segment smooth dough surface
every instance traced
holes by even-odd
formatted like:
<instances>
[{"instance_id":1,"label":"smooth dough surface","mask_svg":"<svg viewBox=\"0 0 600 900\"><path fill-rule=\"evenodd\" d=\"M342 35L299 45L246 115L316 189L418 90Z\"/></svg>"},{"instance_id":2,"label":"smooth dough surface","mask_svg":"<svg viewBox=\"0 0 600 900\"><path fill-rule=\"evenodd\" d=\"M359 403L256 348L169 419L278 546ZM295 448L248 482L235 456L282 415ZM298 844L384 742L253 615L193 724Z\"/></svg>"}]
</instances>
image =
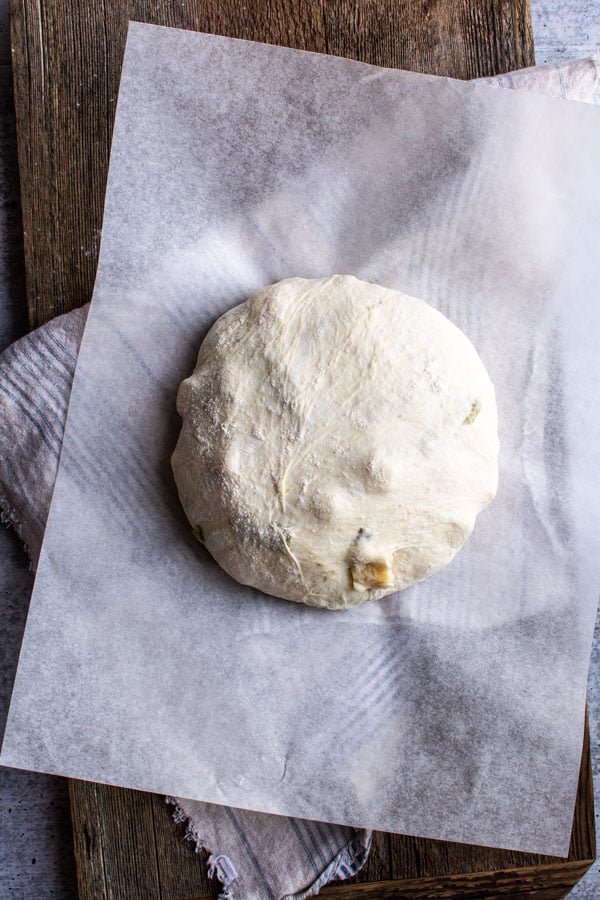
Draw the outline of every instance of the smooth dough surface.
<instances>
[{"instance_id":1,"label":"smooth dough surface","mask_svg":"<svg viewBox=\"0 0 600 900\"><path fill-rule=\"evenodd\" d=\"M497 411L493 386L478 354L466 336L443 315L419 299L346 275L319 279L290 278L269 287L220 317L203 341L194 373L181 384L176 405L184 423L172 461L181 502L195 533L217 561L235 579L271 595L331 609L345 608L401 590L439 570L451 560L473 529L476 516L496 494L498 471Z\"/></svg>"}]
</instances>

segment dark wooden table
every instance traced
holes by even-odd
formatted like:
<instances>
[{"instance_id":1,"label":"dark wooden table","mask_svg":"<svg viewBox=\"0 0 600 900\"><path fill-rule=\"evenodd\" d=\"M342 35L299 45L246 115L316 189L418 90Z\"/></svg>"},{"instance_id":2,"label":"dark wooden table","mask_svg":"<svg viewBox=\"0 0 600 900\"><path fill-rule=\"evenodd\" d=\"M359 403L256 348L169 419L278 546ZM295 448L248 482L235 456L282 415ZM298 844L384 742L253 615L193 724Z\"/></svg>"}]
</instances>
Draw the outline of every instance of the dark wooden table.
<instances>
[{"instance_id":1,"label":"dark wooden table","mask_svg":"<svg viewBox=\"0 0 600 900\"><path fill-rule=\"evenodd\" d=\"M31 327L90 300L95 276L111 137L127 24L130 19L261 41L354 58L370 63L462 78L492 75L535 64L528 0L229 0L22 0L11 0L11 25L29 319ZM569 860L380 833L376 834L368 865L353 881L325 888L320 895L346 900L353 898L561 898L588 868L595 856L593 797L588 735L586 731ZM135 900L215 897L219 887L206 879L204 862L173 824L163 797L73 780L69 786L80 898Z\"/></svg>"}]
</instances>

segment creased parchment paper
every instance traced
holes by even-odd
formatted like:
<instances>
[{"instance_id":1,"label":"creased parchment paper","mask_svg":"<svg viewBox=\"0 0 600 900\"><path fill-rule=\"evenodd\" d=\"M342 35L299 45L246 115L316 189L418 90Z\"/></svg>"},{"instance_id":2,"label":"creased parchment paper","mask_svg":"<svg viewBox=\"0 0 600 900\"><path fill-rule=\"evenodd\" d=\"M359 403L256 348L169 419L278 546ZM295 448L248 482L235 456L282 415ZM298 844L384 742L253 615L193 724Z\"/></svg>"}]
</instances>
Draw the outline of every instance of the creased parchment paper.
<instances>
[{"instance_id":1,"label":"creased parchment paper","mask_svg":"<svg viewBox=\"0 0 600 900\"><path fill-rule=\"evenodd\" d=\"M487 87L375 68L357 62L134 23L130 26L112 150L98 278L75 379L59 473L34 590L2 756L2 763L254 809L439 838L567 855L580 758L587 669L596 604L598 511L598 393L600 125L597 109ZM194 539L177 501L169 461L180 427L174 404L178 383L192 370L199 342L217 316L269 282L293 275L315 277L347 272L424 297L448 316L475 342L496 385L500 419L501 467L498 499L480 516L473 536L450 567L406 593L347 612L323 612L263 596L228 579Z\"/></svg>"}]
</instances>

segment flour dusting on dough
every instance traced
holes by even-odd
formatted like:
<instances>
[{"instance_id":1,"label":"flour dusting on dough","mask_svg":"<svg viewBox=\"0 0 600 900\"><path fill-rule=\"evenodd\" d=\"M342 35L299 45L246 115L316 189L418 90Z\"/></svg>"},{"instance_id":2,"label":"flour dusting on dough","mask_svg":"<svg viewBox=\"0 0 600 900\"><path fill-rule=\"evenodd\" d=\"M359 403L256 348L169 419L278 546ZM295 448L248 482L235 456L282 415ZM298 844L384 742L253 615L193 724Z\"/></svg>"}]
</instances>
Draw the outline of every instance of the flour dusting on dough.
<instances>
[{"instance_id":1,"label":"flour dusting on dough","mask_svg":"<svg viewBox=\"0 0 600 900\"><path fill-rule=\"evenodd\" d=\"M177 405L184 422L172 463L181 501L190 522L218 563L240 582L279 597L333 609L347 608L404 588L447 565L472 531L478 513L495 496L498 473L497 413L493 386L474 347L459 329L425 302L390 289L340 275L322 279L289 278L262 291L220 317L204 340L193 375L181 384Z\"/></svg>"}]
</instances>

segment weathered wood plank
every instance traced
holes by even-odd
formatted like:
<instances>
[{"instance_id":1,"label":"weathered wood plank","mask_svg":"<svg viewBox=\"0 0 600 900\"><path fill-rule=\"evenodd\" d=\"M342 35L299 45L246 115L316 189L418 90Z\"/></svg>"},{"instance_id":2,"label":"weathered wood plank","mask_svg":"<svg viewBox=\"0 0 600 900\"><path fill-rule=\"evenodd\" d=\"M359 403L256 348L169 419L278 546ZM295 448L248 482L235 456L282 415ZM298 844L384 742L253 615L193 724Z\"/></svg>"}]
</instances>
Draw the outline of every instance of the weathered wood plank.
<instances>
[{"instance_id":1,"label":"weathered wood plank","mask_svg":"<svg viewBox=\"0 0 600 900\"><path fill-rule=\"evenodd\" d=\"M531 27L529 3L508 0L472 2L468 0L384 0L380 2L362 3L351 0L335 0L327 4L326 35L328 52L380 65L465 79L497 74L534 64L533 36Z\"/></svg>"},{"instance_id":2,"label":"weathered wood plank","mask_svg":"<svg viewBox=\"0 0 600 900\"><path fill-rule=\"evenodd\" d=\"M111 136L128 19L205 31L352 57L372 63L465 78L496 73L534 63L528 0L326 0L272 0L266 4L241 3L236 0L156 0L128 0L124 2L88 0L66 3L61 0L11 0L11 17L29 315L32 328L56 314L87 302L91 296L96 267Z\"/></svg>"},{"instance_id":3,"label":"weathered wood plank","mask_svg":"<svg viewBox=\"0 0 600 900\"><path fill-rule=\"evenodd\" d=\"M157 850L154 831L151 795L119 788L110 788L96 783L71 781L70 790L74 845L79 892L81 897L97 898L104 897L114 900L130 897L157 898L161 896ZM126 884L127 894L122 892Z\"/></svg>"},{"instance_id":4,"label":"weathered wood plank","mask_svg":"<svg viewBox=\"0 0 600 900\"><path fill-rule=\"evenodd\" d=\"M382 832L374 832L371 848L368 859L364 867L353 880L357 883L365 883L389 881L392 879L394 864L392 857L391 842L392 835Z\"/></svg>"}]
</instances>

